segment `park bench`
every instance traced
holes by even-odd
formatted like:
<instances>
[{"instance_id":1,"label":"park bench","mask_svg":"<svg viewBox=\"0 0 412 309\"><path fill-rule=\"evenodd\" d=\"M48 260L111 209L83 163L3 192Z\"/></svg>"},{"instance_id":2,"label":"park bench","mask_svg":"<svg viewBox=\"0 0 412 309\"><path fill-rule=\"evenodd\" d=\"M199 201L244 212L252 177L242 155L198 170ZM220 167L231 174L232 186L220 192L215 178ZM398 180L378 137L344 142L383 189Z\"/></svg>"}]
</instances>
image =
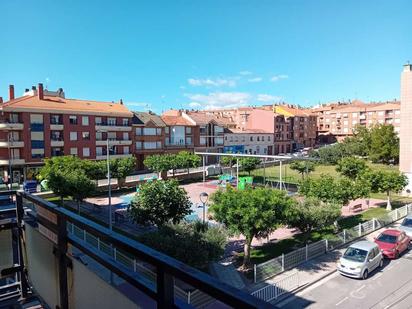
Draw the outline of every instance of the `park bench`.
<instances>
[{"instance_id":1,"label":"park bench","mask_svg":"<svg viewBox=\"0 0 412 309\"><path fill-rule=\"evenodd\" d=\"M361 211L362 209L362 204L360 203L358 204L356 204L350 207L350 208L353 212L357 211Z\"/></svg>"}]
</instances>

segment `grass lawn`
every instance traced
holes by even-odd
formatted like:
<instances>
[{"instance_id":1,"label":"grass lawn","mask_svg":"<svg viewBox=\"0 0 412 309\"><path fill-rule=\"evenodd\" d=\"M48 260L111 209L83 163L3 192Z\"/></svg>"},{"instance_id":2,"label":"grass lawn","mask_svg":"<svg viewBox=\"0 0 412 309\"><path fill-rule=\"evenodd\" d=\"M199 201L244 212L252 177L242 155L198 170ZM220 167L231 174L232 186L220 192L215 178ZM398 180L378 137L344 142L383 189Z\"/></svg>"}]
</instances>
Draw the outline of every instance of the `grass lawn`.
<instances>
[{"instance_id":1,"label":"grass lawn","mask_svg":"<svg viewBox=\"0 0 412 309\"><path fill-rule=\"evenodd\" d=\"M315 171L309 174L311 178L320 178L322 174L328 174L334 177L341 177L339 173L336 170L336 166L332 165L316 165ZM298 183L302 178L300 174L296 171L290 169L289 164L282 164L282 177L284 181L292 183ZM280 166L272 166L265 169L266 177L275 180L279 178L279 174ZM369 167L374 170L398 170L398 166L392 166L381 164L368 163ZM251 175L257 178L257 180L262 179L264 174L264 169L260 168L255 170L251 172ZM241 175L249 175L242 171Z\"/></svg>"}]
</instances>

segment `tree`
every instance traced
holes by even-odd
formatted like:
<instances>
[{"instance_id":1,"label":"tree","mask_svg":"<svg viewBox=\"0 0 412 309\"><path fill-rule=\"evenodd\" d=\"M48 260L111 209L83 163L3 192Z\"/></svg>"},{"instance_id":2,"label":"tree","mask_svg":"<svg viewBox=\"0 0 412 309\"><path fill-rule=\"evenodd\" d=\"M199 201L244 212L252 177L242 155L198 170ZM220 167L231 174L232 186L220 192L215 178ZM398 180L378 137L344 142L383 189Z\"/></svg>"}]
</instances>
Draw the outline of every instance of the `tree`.
<instances>
[{"instance_id":1,"label":"tree","mask_svg":"<svg viewBox=\"0 0 412 309\"><path fill-rule=\"evenodd\" d=\"M167 171L172 169L176 169L177 166L176 155L172 154L168 154L166 155L152 155L147 157L144 161L144 165L151 170L160 174L160 178L162 179L166 179L167 177Z\"/></svg>"},{"instance_id":2,"label":"tree","mask_svg":"<svg viewBox=\"0 0 412 309\"><path fill-rule=\"evenodd\" d=\"M303 181L305 174L307 175L315 170L315 165L313 162L309 161L294 161L289 165L290 169L295 170L299 173L300 173Z\"/></svg>"},{"instance_id":3,"label":"tree","mask_svg":"<svg viewBox=\"0 0 412 309\"><path fill-rule=\"evenodd\" d=\"M80 215L80 205L83 200L87 197L92 195L95 190L96 185L84 172L78 171L71 171L65 175L65 180L68 192L68 195L72 196L77 203L78 208L78 212Z\"/></svg>"},{"instance_id":4,"label":"tree","mask_svg":"<svg viewBox=\"0 0 412 309\"><path fill-rule=\"evenodd\" d=\"M299 201L287 208L286 213L286 218L288 225L299 228L301 232L307 235L314 229L321 229L329 226L333 224L341 215L341 207L335 203L323 202L315 198L306 198L303 200Z\"/></svg>"},{"instance_id":5,"label":"tree","mask_svg":"<svg viewBox=\"0 0 412 309\"><path fill-rule=\"evenodd\" d=\"M197 155L187 151L182 151L177 154L176 159L178 168L183 168L187 169L187 173L189 174L189 169L192 168L198 167L200 164L201 158Z\"/></svg>"},{"instance_id":6,"label":"tree","mask_svg":"<svg viewBox=\"0 0 412 309\"><path fill-rule=\"evenodd\" d=\"M231 187L227 187L225 190L221 189L215 192L211 197L213 203L209 210L212 213L215 220L224 224L228 229L230 233L238 235L241 234L245 236L243 268L248 268L250 261L250 251L252 239L256 237L260 238L266 236L277 228L284 221L284 209L292 204L293 200L283 191L266 188L259 188L253 189L248 187L244 190L239 191Z\"/></svg>"},{"instance_id":7,"label":"tree","mask_svg":"<svg viewBox=\"0 0 412 309\"><path fill-rule=\"evenodd\" d=\"M167 181L162 180L144 183L139 188L139 194L135 196L131 203L131 216L136 223L144 225L153 225L160 226L171 222L175 224L179 222L187 215L191 213L191 203L185 190L179 186L178 181L174 179L166 180Z\"/></svg>"},{"instance_id":8,"label":"tree","mask_svg":"<svg viewBox=\"0 0 412 309\"><path fill-rule=\"evenodd\" d=\"M368 196L370 191L368 186L364 182L351 180L346 178L336 179L329 175L323 175L317 179L308 178L301 182L299 186L299 193L308 198L316 198L324 202L335 203L342 205L347 205L352 200L362 197Z\"/></svg>"},{"instance_id":9,"label":"tree","mask_svg":"<svg viewBox=\"0 0 412 309\"><path fill-rule=\"evenodd\" d=\"M404 187L406 187L408 183L407 177L403 174L399 172L395 171L384 171L378 170L380 171L371 171L365 174L364 178L369 182L372 192L386 193L387 197L387 205L386 210L392 210L391 201L391 193L395 192L396 193L402 191Z\"/></svg>"},{"instance_id":10,"label":"tree","mask_svg":"<svg viewBox=\"0 0 412 309\"><path fill-rule=\"evenodd\" d=\"M122 158L112 159L110 161L110 169L111 177L113 178L117 178L119 188L120 187L122 187L125 182L125 178L135 169L136 161L134 157L130 157L126 158Z\"/></svg>"},{"instance_id":11,"label":"tree","mask_svg":"<svg viewBox=\"0 0 412 309\"><path fill-rule=\"evenodd\" d=\"M231 176L233 172L232 170L232 167L236 164L237 160L235 157L231 156L222 156L220 159L220 164L222 165L230 168Z\"/></svg>"},{"instance_id":12,"label":"tree","mask_svg":"<svg viewBox=\"0 0 412 309\"><path fill-rule=\"evenodd\" d=\"M245 171L247 171L250 177L251 171L253 171L261 162L262 161L258 158L254 157L244 157L240 159L239 163Z\"/></svg>"},{"instance_id":13,"label":"tree","mask_svg":"<svg viewBox=\"0 0 412 309\"><path fill-rule=\"evenodd\" d=\"M85 172L85 173L89 178L94 180L97 182L99 179L103 179L107 177L107 162L104 160L99 161L83 160L83 164L82 168Z\"/></svg>"},{"instance_id":14,"label":"tree","mask_svg":"<svg viewBox=\"0 0 412 309\"><path fill-rule=\"evenodd\" d=\"M375 126L370 129L370 149L369 158L374 162L380 162L388 164L391 163L397 163L399 160L399 138L397 134L394 129L393 125L380 124Z\"/></svg>"},{"instance_id":15,"label":"tree","mask_svg":"<svg viewBox=\"0 0 412 309\"><path fill-rule=\"evenodd\" d=\"M70 195L71 191L68 185L67 178L67 172L53 168L51 168L47 173L47 184L48 188L61 199L61 205L63 208L64 204L64 198Z\"/></svg>"},{"instance_id":16,"label":"tree","mask_svg":"<svg viewBox=\"0 0 412 309\"><path fill-rule=\"evenodd\" d=\"M334 165L335 164L341 159L348 156L348 150L346 146L342 143L338 143L332 145L326 146L321 148L316 151L311 152L311 157L313 157L317 158L324 164L330 164Z\"/></svg>"},{"instance_id":17,"label":"tree","mask_svg":"<svg viewBox=\"0 0 412 309\"><path fill-rule=\"evenodd\" d=\"M362 159L357 158L353 157L347 157L338 161L337 168L336 166L336 171L349 178L353 180L354 180L361 174L365 172L368 168L366 162Z\"/></svg>"},{"instance_id":18,"label":"tree","mask_svg":"<svg viewBox=\"0 0 412 309\"><path fill-rule=\"evenodd\" d=\"M224 252L227 236L223 228L204 225L200 222L182 223L174 225L170 224L162 226L157 230L153 232L146 233L138 237L139 241L148 246L177 259L191 266L201 269L205 269L211 261L215 261L221 257Z\"/></svg>"}]
</instances>

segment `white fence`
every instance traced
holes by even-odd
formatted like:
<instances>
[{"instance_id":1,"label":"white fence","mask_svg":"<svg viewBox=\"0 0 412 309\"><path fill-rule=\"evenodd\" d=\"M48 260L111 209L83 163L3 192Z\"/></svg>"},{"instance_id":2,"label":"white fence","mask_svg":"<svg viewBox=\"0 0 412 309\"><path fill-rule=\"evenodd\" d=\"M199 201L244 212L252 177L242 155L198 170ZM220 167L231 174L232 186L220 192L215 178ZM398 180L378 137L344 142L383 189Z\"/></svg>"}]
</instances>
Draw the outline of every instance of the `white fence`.
<instances>
[{"instance_id":1,"label":"white fence","mask_svg":"<svg viewBox=\"0 0 412 309\"><path fill-rule=\"evenodd\" d=\"M254 265L254 283L259 282L272 277L285 271L293 268L309 260L341 246L358 238L366 235L372 232L396 221L406 216L407 214L412 212L412 204L409 204L392 211L382 217L373 219L341 232L335 235L334 239L324 239L293 251L262 263Z\"/></svg>"},{"instance_id":2,"label":"white fence","mask_svg":"<svg viewBox=\"0 0 412 309\"><path fill-rule=\"evenodd\" d=\"M299 274L297 271L287 277L275 282L268 285L252 293L252 295L258 298L268 302L275 300L281 296L294 290L299 287Z\"/></svg>"},{"instance_id":3,"label":"white fence","mask_svg":"<svg viewBox=\"0 0 412 309\"><path fill-rule=\"evenodd\" d=\"M116 262L140 275L143 281L146 281L148 286L154 286L156 283L156 273L151 269L151 265L142 262L129 254L125 253L118 249L103 241L99 238L68 222L67 227L68 233L85 242L93 247L97 250L113 258ZM174 289L175 297L188 304L196 308L202 308L215 301L215 299L204 293L196 289L184 289L175 284Z\"/></svg>"}]
</instances>

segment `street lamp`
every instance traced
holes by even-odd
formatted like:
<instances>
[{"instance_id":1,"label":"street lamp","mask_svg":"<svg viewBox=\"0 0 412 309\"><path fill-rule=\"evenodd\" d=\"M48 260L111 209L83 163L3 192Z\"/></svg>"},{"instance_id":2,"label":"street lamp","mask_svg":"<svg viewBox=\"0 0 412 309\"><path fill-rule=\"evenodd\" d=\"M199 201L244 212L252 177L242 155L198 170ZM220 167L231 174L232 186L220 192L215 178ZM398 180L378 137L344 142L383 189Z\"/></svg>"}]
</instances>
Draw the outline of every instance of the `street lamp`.
<instances>
[{"instance_id":1,"label":"street lamp","mask_svg":"<svg viewBox=\"0 0 412 309\"><path fill-rule=\"evenodd\" d=\"M111 184L110 165L110 150L108 131L103 130L99 130L95 132L102 133L107 133L106 140L107 154L106 152L107 168L108 190L108 197L109 215L109 228L111 232L112 230L112 212L111 193Z\"/></svg>"},{"instance_id":2,"label":"street lamp","mask_svg":"<svg viewBox=\"0 0 412 309\"><path fill-rule=\"evenodd\" d=\"M205 223L206 208L206 204L208 200L209 196L206 192L202 192L202 194L201 192L199 196L201 203L202 201L203 207L202 205L203 209L203 223Z\"/></svg>"}]
</instances>

